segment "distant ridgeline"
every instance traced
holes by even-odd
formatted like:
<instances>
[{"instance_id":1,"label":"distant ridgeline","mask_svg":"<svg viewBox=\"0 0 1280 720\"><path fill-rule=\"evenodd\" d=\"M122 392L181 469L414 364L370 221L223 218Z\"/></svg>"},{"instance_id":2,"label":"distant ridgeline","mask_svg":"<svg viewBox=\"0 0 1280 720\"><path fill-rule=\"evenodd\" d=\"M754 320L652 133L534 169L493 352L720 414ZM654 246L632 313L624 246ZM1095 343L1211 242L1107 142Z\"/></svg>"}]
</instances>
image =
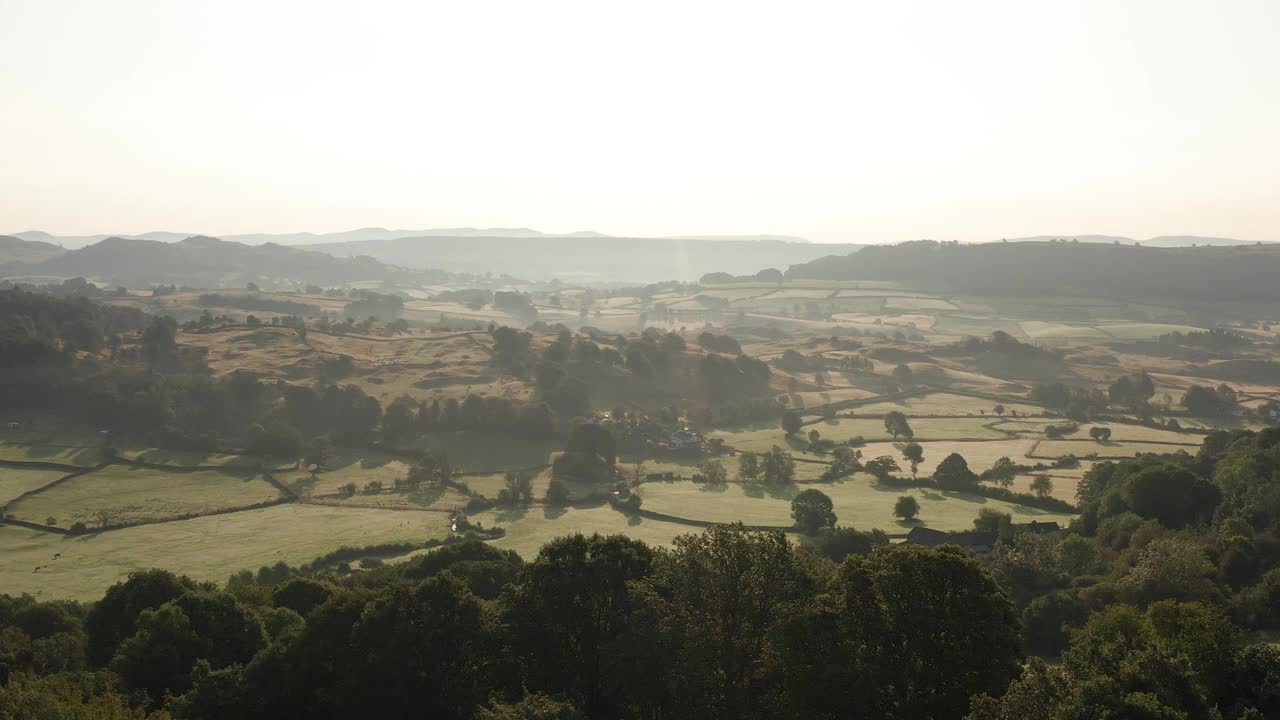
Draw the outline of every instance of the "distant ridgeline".
<instances>
[{"instance_id":1,"label":"distant ridgeline","mask_svg":"<svg viewBox=\"0 0 1280 720\"><path fill-rule=\"evenodd\" d=\"M930 241L918 241L889 246L869 246L852 255L825 257L789 268L788 279L850 280L892 280L935 290L987 295L1067 295L1124 298L1173 298L1183 301L1280 301L1280 244L1206 248L1150 248L1141 246L1066 242L964 244Z\"/></svg>"},{"instance_id":2,"label":"distant ridgeline","mask_svg":"<svg viewBox=\"0 0 1280 720\"><path fill-rule=\"evenodd\" d=\"M357 281L380 281L414 283L446 281L455 276L439 270L410 270L385 264L371 257L341 257L268 243L254 246L195 235L177 243L112 237L78 250L65 251L43 242L28 242L7 238L0 245L0 276L86 277L109 284L130 287L147 287L160 280L177 285L208 288L243 287L250 281L268 289L303 284L334 285Z\"/></svg>"}]
</instances>

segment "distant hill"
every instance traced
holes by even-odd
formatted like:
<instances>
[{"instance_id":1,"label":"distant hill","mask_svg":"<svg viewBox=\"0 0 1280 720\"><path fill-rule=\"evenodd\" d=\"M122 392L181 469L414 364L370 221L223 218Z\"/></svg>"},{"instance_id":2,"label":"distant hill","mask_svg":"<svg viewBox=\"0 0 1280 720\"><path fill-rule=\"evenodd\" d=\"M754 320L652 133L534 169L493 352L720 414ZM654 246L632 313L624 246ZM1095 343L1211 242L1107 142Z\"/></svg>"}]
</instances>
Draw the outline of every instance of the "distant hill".
<instances>
[{"instance_id":1,"label":"distant hill","mask_svg":"<svg viewBox=\"0 0 1280 720\"><path fill-rule=\"evenodd\" d=\"M1016 242L977 244L938 243L933 241L915 241L892 246L870 246L853 255L829 256L789 268L787 277L832 280L891 280L936 290L981 295L1093 296L1117 298L1166 298L1178 301L1280 301L1280 245L1184 248L1137 247L1130 245L1058 242L1054 243Z\"/></svg>"},{"instance_id":2,"label":"distant hill","mask_svg":"<svg viewBox=\"0 0 1280 720\"><path fill-rule=\"evenodd\" d=\"M0 275L82 276L101 283L131 287L145 287L157 284L185 285L204 288L243 287L251 281L265 288L290 287L308 284L331 285L360 281L436 282L450 278L448 273L426 270L411 271L387 265L369 257L338 258L322 253L268 243L256 246L201 236L194 236L175 243L138 239L111 237L85 247L38 260L0 263Z\"/></svg>"},{"instance_id":3,"label":"distant hill","mask_svg":"<svg viewBox=\"0 0 1280 720\"><path fill-rule=\"evenodd\" d=\"M799 243L810 243L808 239L802 237L782 235L680 235L678 236L670 236L664 239L686 240L724 241L728 240L745 241L769 241Z\"/></svg>"},{"instance_id":4,"label":"distant hill","mask_svg":"<svg viewBox=\"0 0 1280 720\"><path fill-rule=\"evenodd\" d=\"M63 249L53 244L37 240L33 241L11 236L0 236L0 265L17 262L37 262L56 257L64 253Z\"/></svg>"},{"instance_id":5,"label":"distant hill","mask_svg":"<svg viewBox=\"0 0 1280 720\"><path fill-rule=\"evenodd\" d=\"M507 274L531 280L561 279L588 282L648 282L666 280L696 280L705 273L719 271L734 274L752 274L764 267L784 268L797 263L803 263L833 252L852 252L863 246L848 244L819 244L774 240L587 237L546 236L534 238L485 236L423 236L394 239L308 245L303 247L340 256L365 255L393 265L419 268L436 267L455 272Z\"/></svg>"},{"instance_id":6,"label":"distant hill","mask_svg":"<svg viewBox=\"0 0 1280 720\"><path fill-rule=\"evenodd\" d=\"M1227 238L1206 237L1198 236L1161 236L1142 241L1143 246L1156 247L1201 247L1205 246L1220 247L1252 245L1256 245L1258 242Z\"/></svg>"},{"instance_id":7,"label":"distant hill","mask_svg":"<svg viewBox=\"0 0 1280 720\"><path fill-rule=\"evenodd\" d=\"M1139 244L1149 247L1189 247L1212 246L1221 247L1259 244L1257 242L1237 239L1194 236L1161 236L1139 241L1132 237L1099 235L1042 235L1018 238L1008 238L1005 242L1045 242L1065 240L1069 242L1119 244L1132 245Z\"/></svg>"},{"instance_id":8,"label":"distant hill","mask_svg":"<svg viewBox=\"0 0 1280 720\"><path fill-rule=\"evenodd\" d=\"M1100 235L1042 235L1018 238L1008 238L1006 242L1046 242L1063 239L1070 241L1077 241L1082 243L1135 244L1135 239L1129 237Z\"/></svg>"}]
</instances>

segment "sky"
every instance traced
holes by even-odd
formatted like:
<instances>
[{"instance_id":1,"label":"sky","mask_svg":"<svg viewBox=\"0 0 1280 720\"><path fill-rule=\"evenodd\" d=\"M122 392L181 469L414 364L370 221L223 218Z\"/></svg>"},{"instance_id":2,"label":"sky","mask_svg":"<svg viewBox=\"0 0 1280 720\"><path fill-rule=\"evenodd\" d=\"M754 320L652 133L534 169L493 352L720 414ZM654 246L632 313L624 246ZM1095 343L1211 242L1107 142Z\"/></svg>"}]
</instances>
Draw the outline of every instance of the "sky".
<instances>
[{"instance_id":1,"label":"sky","mask_svg":"<svg viewBox=\"0 0 1280 720\"><path fill-rule=\"evenodd\" d=\"M1206 235L1280 241L1280 42L1280 3L1275 0L992 0L784 2L487 0L394 2L111 0L0 0L0 233L39 229L59 234L330 232L356 228L531 227L551 232L591 230L617 235L777 233L825 241L888 242L924 238L978 241L1038 234Z\"/></svg>"}]
</instances>

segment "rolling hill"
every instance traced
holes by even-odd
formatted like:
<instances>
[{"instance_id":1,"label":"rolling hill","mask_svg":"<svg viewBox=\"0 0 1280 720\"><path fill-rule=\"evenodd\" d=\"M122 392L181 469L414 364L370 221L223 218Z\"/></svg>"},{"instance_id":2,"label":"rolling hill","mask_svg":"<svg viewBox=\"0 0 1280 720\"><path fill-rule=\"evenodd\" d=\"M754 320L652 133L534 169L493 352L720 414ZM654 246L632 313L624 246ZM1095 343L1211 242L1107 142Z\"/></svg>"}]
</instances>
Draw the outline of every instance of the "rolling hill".
<instances>
[{"instance_id":1,"label":"rolling hill","mask_svg":"<svg viewBox=\"0 0 1280 720\"><path fill-rule=\"evenodd\" d=\"M293 287L307 284L334 285L359 281L433 282L447 279L450 274L439 271L404 269L390 266L369 257L338 258L322 253L273 244L251 245L201 236L195 236L176 242L111 237L77 250L59 251L57 255L0 264L0 276L35 275L61 277L82 276L99 283L132 287L145 287L159 283L209 288L242 287L253 281L264 288Z\"/></svg>"}]
</instances>

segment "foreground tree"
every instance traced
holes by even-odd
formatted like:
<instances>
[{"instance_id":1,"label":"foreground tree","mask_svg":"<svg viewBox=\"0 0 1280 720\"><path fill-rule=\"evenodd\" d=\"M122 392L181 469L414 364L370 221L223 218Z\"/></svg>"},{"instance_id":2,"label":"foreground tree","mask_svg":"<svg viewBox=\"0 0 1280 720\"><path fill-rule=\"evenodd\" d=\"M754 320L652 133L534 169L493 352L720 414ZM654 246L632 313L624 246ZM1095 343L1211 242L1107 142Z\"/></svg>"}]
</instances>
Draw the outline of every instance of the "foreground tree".
<instances>
[{"instance_id":1,"label":"foreground tree","mask_svg":"<svg viewBox=\"0 0 1280 720\"><path fill-rule=\"evenodd\" d=\"M628 668L636 662L629 637L636 605L631 583L649 576L653 569L654 553L647 545L624 536L576 535L558 539L544 546L502 598L502 617L508 641L524 683L530 690L568 694L575 705L590 717L616 716L626 697Z\"/></svg>"}]
</instances>

